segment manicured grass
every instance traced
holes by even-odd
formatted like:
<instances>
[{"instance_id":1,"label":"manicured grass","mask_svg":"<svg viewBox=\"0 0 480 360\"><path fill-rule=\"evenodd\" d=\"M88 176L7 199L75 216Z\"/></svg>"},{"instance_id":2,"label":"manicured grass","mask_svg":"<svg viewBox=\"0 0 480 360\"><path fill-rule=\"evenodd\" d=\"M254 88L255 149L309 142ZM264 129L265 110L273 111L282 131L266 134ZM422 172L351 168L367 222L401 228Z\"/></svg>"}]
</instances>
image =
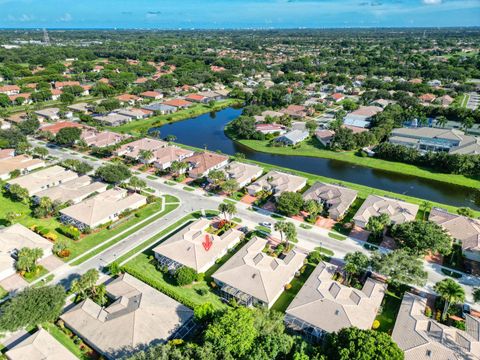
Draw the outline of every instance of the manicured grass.
<instances>
[{"instance_id":1,"label":"manicured grass","mask_svg":"<svg viewBox=\"0 0 480 360\"><path fill-rule=\"evenodd\" d=\"M191 187L186 186L182 188L187 191L193 192L195 189Z\"/></svg>"},{"instance_id":2,"label":"manicured grass","mask_svg":"<svg viewBox=\"0 0 480 360\"><path fill-rule=\"evenodd\" d=\"M158 127L165 124L187 119L191 118L213 111L217 111L235 104L239 103L239 100L233 99L225 99L227 100L217 101L213 107L202 104L196 104L187 109L181 110L173 114L156 116L147 119L134 121L117 127L110 128L110 130L117 132L138 135L149 130L152 127Z\"/></svg>"},{"instance_id":3,"label":"manicured grass","mask_svg":"<svg viewBox=\"0 0 480 360\"><path fill-rule=\"evenodd\" d=\"M236 205L237 203L237 202L232 200L226 199L224 199L223 203L224 201L224 203Z\"/></svg>"},{"instance_id":4,"label":"manicured grass","mask_svg":"<svg viewBox=\"0 0 480 360\"><path fill-rule=\"evenodd\" d=\"M230 220L236 223L241 223L242 221L243 220L237 217L235 217Z\"/></svg>"},{"instance_id":5,"label":"manicured grass","mask_svg":"<svg viewBox=\"0 0 480 360\"><path fill-rule=\"evenodd\" d=\"M168 194L166 194L162 197L164 197L165 201L167 204L170 203L178 203L179 201L180 200L176 197Z\"/></svg>"},{"instance_id":6,"label":"manicured grass","mask_svg":"<svg viewBox=\"0 0 480 360\"><path fill-rule=\"evenodd\" d=\"M280 220L285 220L285 217L274 213L270 215L273 219Z\"/></svg>"},{"instance_id":7,"label":"manicured grass","mask_svg":"<svg viewBox=\"0 0 480 360\"><path fill-rule=\"evenodd\" d=\"M148 175L147 178L148 179L153 180L157 180L158 178L157 177L152 175Z\"/></svg>"},{"instance_id":8,"label":"manicured grass","mask_svg":"<svg viewBox=\"0 0 480 360\"><path fill-rule=\"evenodd\" d=\"M239 201L246 195L242 192L238 191L234 193L229 197L235 200Z\"/></svg>"},{"instance_id":9,"label":"manicured grass","mask_svg":"<svg viewBox=\"0 0 480 360\"><path fill-rule=\"evenodd\" d=\"M8 293L4 288L0 286L0 300L9 295L8 294Z\"/></svg>"},{"instance_id":10,"label":"manicured grass","mask_svg":"<svg viewBox=\"0 0 480 360\"><path fill-rule=\"evenodd\" d=\"M282 294L272 306L272 310L280 311L281 312L285 312L288 307L302 287L315 268L315 265L308 263L305 268L303 272L299 277L295 277L291 282L292 287L289 289L284 291Z\"/></svg>"},{"instance_id":11,"label":"manicured grass","mask_svg":"<svg viewBox=\"0 0 480 360\"><path fill-rule=\"evenodd\" d=\"M402 298L392 292L387 290L384 298L382 304L382 308L381 312L377 315L376 320L380 321L380 325L377 331L385 332L391 334L395 324L396 319L402 300Z\"/></svg>"},{"instance_id":12,"label":"manicured grass","mask_svg":"<svg viewBox=\"0 0 480 360\"><path fill-rule=\"evenodd\" d=\"M308 225L304 223L303 223L299 225L301 229L302 228L308 230L312 229L312 226L310 225Z\"/></svg>"},{"instance_id":13,"label":"manicured grass","mask_svg":"<svg viewBox=\"0 0 480 360\"><path fill-rule=\"evenodd\" d=\"M46 323L41 326L51 334L54 338L79 359L86 360L92 359L93 358L82 352L78 345L74 343L73 339L68 336L57 326L51 323Z\"/></svg>"},{"instance_id":14,"label":"manicured grass","mask_svg":"<svg viewBox=\"0 0 480 360\"><path fill-rule=\"evenodd\" d=\"M166 180L168 181L165 181L165 185L166 184L170 186L174 186L177 184L174 182L170 181Z\"/></svg>"},{"instance_id":15,"label":"manicured grass","mask_svg":"<svg viewBox=\"0 0 480 360\"><path fill-rule=\"evenodd\" d=\"M336 233L332 232L330 232L329 231L328 236L331 238L342 241L345 240L346 240L346 236Z\"/></svg>"},{"instance_id":16,"label":"manicured grass","mask_svg":"<svg viewBox=\"0 0 480 360\"><path fill-rule=\"evenodd\" d=\"M324 247L319 246L315 248L316 251L320 251L319 252L331 257L334 256L334 252L331 250Z\"/></svg>"},{"instance_id":17,"label":"manicured grass","mask_svg":"<svg viewBox=\"0 0 480 360\"><path fill-rule=\"evenodd\" d=\"M256 230L261 231L262 231L269 234L271 233L271 229L268 228L264 226L259 225L255 227Z\"/></svg>"},{"instance_id":18,"label":"manicured grass","mask_svg":"<svg viewBox=\"0 0 480 360\"><path fill-rule=\"evenodd\" d=\"M49 272L47 269L40 265L38 265L36 271L31 273L26 273L23 275L23 279L30 283L45 275Z\"/></svg>"},{"instance_id":19,"label":"manicured grass","mask_svg":"<svg viewBox=\"0 0 480 360\"><path fill-rule=\"evenodd\" d=\"M160 201L150 204L138 212L139 217L134 216L128 221L111 230L106 229L99 233L97 237L93 235L79 241L75 244L81 244L87 239L84 245L81 249L83 253L94 246L131 227L128 231L113 240L106 242L100 247L77 260L72 263L72 265L76 265L80 264L113 245L142 228L177 208L178 204L172 204L166 205L164 211L160 212L159 211L161 207L161 202ZM156 215L148 221L139 225L132 227L133 225L156 213ZM81 255L80 249L76 248L76 253ZM74 258L73 251L69 258Z\"/></svg>"}]
</instances>

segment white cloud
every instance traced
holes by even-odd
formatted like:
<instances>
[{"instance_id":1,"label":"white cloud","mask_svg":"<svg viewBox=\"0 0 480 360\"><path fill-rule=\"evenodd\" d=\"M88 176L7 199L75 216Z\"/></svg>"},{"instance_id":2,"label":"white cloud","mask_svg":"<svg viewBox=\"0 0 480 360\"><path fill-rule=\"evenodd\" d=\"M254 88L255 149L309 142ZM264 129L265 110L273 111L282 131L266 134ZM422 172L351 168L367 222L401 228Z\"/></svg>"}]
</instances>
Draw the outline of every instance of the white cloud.
<instances>
[{"instance_id":1,"label":"white cloud","mask_svg":"<svg viewBox=\"0 0 480 360\"><path fill-rule=\"evenodd\" d=\"M70 13L65 13L59 20L63 22L69 22L73 19Z\"/></svg>"},{"instance_id":2,"label":"white cloud","mask_svg":"<svg viewBox=\"0 0 480 360\"><path fill-rule=\"evenodd\" d=\"M443 0L422 0L422 3L426 5L437 5L442 4Z\"/></svg>"}]
</instances>

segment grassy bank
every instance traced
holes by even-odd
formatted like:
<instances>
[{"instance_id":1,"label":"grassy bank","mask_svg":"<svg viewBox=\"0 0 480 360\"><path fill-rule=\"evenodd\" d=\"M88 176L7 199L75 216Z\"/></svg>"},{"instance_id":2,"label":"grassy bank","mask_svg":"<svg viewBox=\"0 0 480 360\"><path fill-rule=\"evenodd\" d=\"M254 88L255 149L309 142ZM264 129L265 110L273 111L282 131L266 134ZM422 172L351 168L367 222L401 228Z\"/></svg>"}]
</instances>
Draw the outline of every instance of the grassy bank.
<instances>
[{"instance_id":1,"label":"grassy bank","mask_svg":"<svg viewBox=\"0 0 480 360\"><path fill-rule=\"evenodd\" d=\"M147 119L134 121L117 127L109 127L112 131L134 135L139 135L145 132L151 128L161 126L165 124L192 118L213 111L218 111L238 103L240 101L236 99L225 99L227 100L218 101L211 107L204 104L196 104L187 109L178 111L178 112L172 114L155 116ZM169 134L161 134L165 136Z\"/></svg>"},{"instance_id":2,"label":"grassy bank","mask_svg":"<svg viewBox=\"0 0 480 360\"><path fill-rule=\"evenodd\" d=\"M324 158L336 160L356 165L404 175L408 175L435 181L473 188L480 188L480 180L474 179L461 175L441 173L428 169L408 164L367 157L361 157L356 155L354 151L338 152L324 149L317 139L313 138L301 144L297 148L287 147L275 147L269 146L269 141L251 140L235 140L227 130L227 135L239 143L255 151L260 152L291 156L303 156Z\"/></svg>"}]
</instances>

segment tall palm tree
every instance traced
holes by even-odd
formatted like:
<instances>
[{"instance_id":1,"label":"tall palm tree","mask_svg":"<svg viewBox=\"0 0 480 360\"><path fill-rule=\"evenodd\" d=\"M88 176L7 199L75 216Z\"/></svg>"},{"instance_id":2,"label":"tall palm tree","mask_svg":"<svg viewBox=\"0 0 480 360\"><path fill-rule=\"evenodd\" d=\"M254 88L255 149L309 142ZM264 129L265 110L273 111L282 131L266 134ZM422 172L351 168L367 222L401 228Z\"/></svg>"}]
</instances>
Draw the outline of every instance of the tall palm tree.
<instances>
[{"instance_id":1,"label":"tall palm tree","mask_svg":"<svg viewBox=\"0 0 480 360\"><path fill-rule=\"evenodd\" d=\"M279 232L281 237L281 241L283 244L283 239L286 228L286 222L282 221L277 221L274 226L274 230Z\"/></svg>"},{"instance_id":2,"label":"tall palm tree","mask_svg":"<svg viewBox=\"0 0 480 360\"><path fill-rule=\"evenodd\" d=\"M449 278L445 278L435 284L434 289L440 296L445 302L444 309L442 315L442 319L445 320L449 307L453 304L457 304L465 301L465 292L463 288L454 280Z\"/></svg>"},{"instance_id":3,"label":"tall palm tree","mask_svg":"<svg viewBox=\"0 0 480 360\"><path fill-rule=\"evenodd\" d=\"M148 163L149 160L153 158L153 151L151 150L140 150L139 155L140 160L145 163Z\"/></svg>"},{"instance_id":4,"label":"tall palm tree","mask_svg":"<svg viewBox=\"0 0 480 360\"><path fill-rule=\"evenodd\" d=\"M232 215L236 214L237 210L235 205L231 203L221 203L220 205L219 203L218 209L223 215L225 220L229 219L228 218L228 216L234 216Z\"/></svg>"},{"instance_id":5,"label":"tall palm tree","mask_svg":"<svg viewBox=\"0 0 480 360\"><path fill-rule=\"evenodd\" d=\"M442 115L436 118L436 121L437 125L443 128L447 123L448 121L446 117Z\"/></svg>"}]
</instances>

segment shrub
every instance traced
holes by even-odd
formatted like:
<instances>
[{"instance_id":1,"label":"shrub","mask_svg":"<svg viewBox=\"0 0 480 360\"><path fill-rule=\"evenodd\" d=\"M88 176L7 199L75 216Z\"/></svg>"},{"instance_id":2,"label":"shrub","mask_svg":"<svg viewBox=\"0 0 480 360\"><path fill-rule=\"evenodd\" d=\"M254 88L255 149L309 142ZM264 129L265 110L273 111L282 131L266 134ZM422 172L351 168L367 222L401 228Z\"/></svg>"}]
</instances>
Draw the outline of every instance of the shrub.
<instances>
[{"instance_id":1,"label":"shrub","mask_svg":"<svg viewBox=\"0 0 480 360\"><path fill-rule=\"evenodd\" d=\"M379 328L380 326L380 322L379 320L375 320L373 323L372 328L375 330Z\"/></svg>"},{"instance_id":2,"label":"shrub","mask_svg":"<svg viewBox=\"0 0 480 360\"><path fill-rule=\"evenodd\" d=\"M203 281L205 277L205 273L198 273L196 276L196 280L197 282L201 282Z\"/></svg>"},{"instance_id":3,"label":"shrub","mask_svg":"<svg viewBox=\"0 0 480 360\"><path fill-rule=\"evenodd\" d=\"M284 286L285 290L288 290L292 288L292 285L289 283Z\"/></svg>"},{"instance_id":4,"label":"shrub","mask_svg":"<svg viewBox=\"0 0 480 360\"><path fill-rule=\"evenodd\" d=\"M428 306L426 306L425 311L425 316L429 317L430 319L432 316L432 309Z\"/></svg>"},{"instance_id":5,"label":"shrub","mask_svg":"<svg viewBox=\"0 0 480 360\"><path fill-rule=\"evenodd\" d=\"M188 285L194 282L197 277L197 274L195 270L189 267L182 266L175 272L174 277L176 282L179 286L183 286Z\"/></svg>"},{"instance_id":6,"label":"shrub","mask_svg":"<svg viewBox=\"0 0 480 360\"><path fill-rule=\"evenodd\" d=\"M55 233L51 232L49 232L43 236L45 237L45 238L50 240L54 242L57 241L58 237Z\"/></svg>"},{"instance_id":7,"label":"shrub","mask_svg":"<svg viewBox=\"0 0 480 360\"><path fill-rule=\"evenodd\" d=\"M69 225L71 226L60 226L58 230L61 234L65 235L65 236L74 240L78 240L80 237L80 229L79 231L76 227Z\"/></svg>"}]
</instances>

